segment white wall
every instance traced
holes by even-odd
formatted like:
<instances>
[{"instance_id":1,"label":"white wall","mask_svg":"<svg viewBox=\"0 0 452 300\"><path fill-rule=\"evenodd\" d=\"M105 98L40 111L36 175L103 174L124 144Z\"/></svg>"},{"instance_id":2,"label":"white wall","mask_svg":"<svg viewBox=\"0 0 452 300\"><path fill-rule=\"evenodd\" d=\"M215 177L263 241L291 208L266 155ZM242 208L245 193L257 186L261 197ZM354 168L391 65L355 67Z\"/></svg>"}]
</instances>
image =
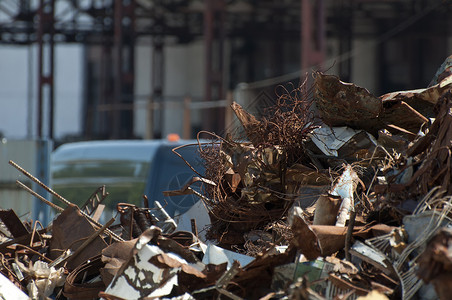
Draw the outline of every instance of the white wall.
<instances>
[{"instance_id":1,"label":"white wall","mask_svg":"<svg viewBox=\"0 0 452 300\"><path fill-rule=\"evenodd\" d=\"M377 61L376 54L377 56L377 46L372 39L358 39L353 41L352 45L352 49L356 49L356 52L354 52L352 63L352 82L357 85L367 89L370 93L375 93L377 87L378 71L376 63Z\"/></svg>"},{"instance_id":2,"label":"white wall","mask_svg":"<svg viewBox=\"0 0 452 300\"><path fill-rule=\"evenodd\" d=\"M146 103L148 103L152 88L151 73L152 50L150 38L140 38L135 48L135 79L134 83L135 85L134 89L135 95L134 124L134 136L146 137L148 122L147 124L148 113L146 110Z\"/></svg>"},{"instance_id":3,"label":"white wall","mask_svg":"<svg viewBox=\"0 0 452 300\"><path fill-rule=\"evenodd\" d=\"M57 46L55 52L55 128L55 137L58 138L67 135L80 134L82 129L82 119L81 115L82 111L83 83L82 77L83 67L83 49L81 45L72 45L66 44Z\"/></svg>"},{"instance_id":4,"label":"white wall","mask_svg":"<svg viewBox=\"0 0 452 300\"><path fill-rule=\"evenodd\" d=\"M7 137L11 137L24 138L27 134L27 74L28 70L27 63L27 55L28 49L25 47L20 47L2 46L0 50L0 131Z\"/></svg>"},{"instance_id":5,"label":"white wall","mask_svg":"<svg viewBox=\"0 0 452 300\"><path fill-rule=\"evenodd\" d=\"M203 49L204 45L202 41L196 41L187 45L165 45L164 50L164 79L163 96L166 102L166 108L163 117L163 123L164 129L162 133L163 137L170 133L177 133L182 136L183 128L183 102L186 95L196 99L201 98L204 92L204 66ZM134 133L138 136L145 137L146 133L147 121L148 115L146 111L146 104L151 93L152 76L151 72L152 64L152 51L150 39L141 39L136 47L135 58L135 71L137 75L135 77L135 90ZM197 114L194 112L192 116L192 121Z\"/></svg>"},{"instance_id":6,"label":"white wall","mask_svg":"<svg viewBox=\"0 0 452 300\"><path fill-rule=\"evenodd\" d=\"M37 82L38 78L37 59L37 47L33 46L32 51L31 69L32 83L30 87L28 83L29 69L29 62L28 47L22 46L10 46L0 45L0 129L6 137L20 139L28 137L35 138L37 133ZM54 73L55 79L54 83L55 93L55 111L54 137L58 138L68 134L78 134L81 130L82 64L82 47L78 45L56 45L55 50L55 68ZM32 115L28 115L28 92L31 87ZM32 136L28 136L27 125L31 121Z\"/></svg>"}]
</instances>

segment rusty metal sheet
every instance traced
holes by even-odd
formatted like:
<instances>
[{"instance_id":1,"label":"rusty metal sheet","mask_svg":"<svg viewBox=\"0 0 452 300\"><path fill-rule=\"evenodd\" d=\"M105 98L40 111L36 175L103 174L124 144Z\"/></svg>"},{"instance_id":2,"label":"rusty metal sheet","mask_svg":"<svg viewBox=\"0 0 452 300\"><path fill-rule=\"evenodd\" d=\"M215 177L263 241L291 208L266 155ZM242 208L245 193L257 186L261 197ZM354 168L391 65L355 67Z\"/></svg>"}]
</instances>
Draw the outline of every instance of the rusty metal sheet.
<instances>
[{"instance_id":1,"label":"rusty metal sheet","mask_svg":"<svg viewBox=\"0 0 452 300\"><path fill-rule=\"evenodd\" d=\"M84 241L96 232L96 228L81 214L79 209L74 205L70 205L54 220L52 230L52 238L50 244L49 257L52 259L56 259L64 250L69 249L76 251L78 247L82 245ZM67 267L71 271L88 259L97 255L108 245L100 236L97 236L78 256L68 261Z\"/></svg>"},{"instance_id":2,"label":"rusty metal sheet","mask_svg":"<svg viewBox=\"0 0 452 300\"><path fill-rule=\"evenodd\" d=\"M389 95L385 95L379 98L373 95L365 89L350 83L341 82L338 77L331 75L327 75L320 73L316 73L314 88L314 96L315 102L324 123L330 126L348 126L352 128L365 130L375 136L378 136L378 130L385 128L396 133L410 133L414 136L419 130L422 124L428 121L427 117L417 110L417 108L428 115L426 116L431 116L432 106L428 105L427 111L415 101L405 102L406 98L401 96L397 98L397 94ZM417 107L415 109L410 105L411 103Z\"/></svg>"},{"instance_id":3,"label":"rusty metal sheet","mask_svg":"<svg viewBox=\"0 0 452 300\"><path fill-rule=\"evenodd\" d=\"M315 73L314 98L316 105L320 112L323 120L328 126L349 126L355 128L371 119L375 119L379 117L383 109L382 101L367 90L354 84L340 81L338 77L333 75L328 75L320 73Z\"/></svg>"},{"instance_id":4,"label":"rusty metal sheet","mask_svg":"<svg viewBox=\"0 0 452 300\"><path fill-rule=\"evenodd\" d=\"M418 263L420 265L416 275L427 283L432 283L440 300L450 299L450 295L452 294L452 285L450 284L452 281L452 228L443 227L438 231L428 243L426 248L420 256Z\"/></svg>"},{"instance_id":5,"label":"rusty metal sheet","mask_svg":"<svg viewBox=\"0 0 452 300\"><path fill-rule=\"evenodd\" d=\"M317 235L315 233L306 222L302 217L294 216L293 220L292 229L294 236L291 242L296 248L300 249L301 253L307 258L305 259L311 260L315 259L321 255L321 250Z\"/></svg>"},{"instance_id":6,"label":"rusty metal sheet","mask_svg":"<svg viewBox=\"0 0 452 300\"><path fill-rule=\"evenodd\" d=\"M445 78L450 76L451 74L452 76L452 55L448 56L437 71L429 86L432 86L437 84L443 81Z\"/></svg>"},{"instance_id":7,"label":"rusty metal sheet","mask_svg":"<svg viewBox=\"0 0 452 300\"><path fill-rule=\"evenodd\" d=\"M0 210L0 218L11 234L12 234L13 238L17 238L28 234L29 232L24 225L15 212L11 209L7 210Z\"/></svg>"}]
</instances>

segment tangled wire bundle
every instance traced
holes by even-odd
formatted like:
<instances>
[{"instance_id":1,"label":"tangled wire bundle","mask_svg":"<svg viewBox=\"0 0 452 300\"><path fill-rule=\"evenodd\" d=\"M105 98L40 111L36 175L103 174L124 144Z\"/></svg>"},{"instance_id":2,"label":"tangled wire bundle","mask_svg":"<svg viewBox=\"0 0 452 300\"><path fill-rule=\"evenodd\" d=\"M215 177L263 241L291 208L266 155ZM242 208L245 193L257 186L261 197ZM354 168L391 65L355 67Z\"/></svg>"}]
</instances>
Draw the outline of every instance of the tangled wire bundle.
<instances>
[{"instance_id":1,"label":"tangled wire bundle","mask_svg":"<svg viewBox=\"0 0 452 300\"><path fill-rule=\"evenodd\" d=\"M205 163L206 177L216 183L216 186L206 186L204 191L208 199L204 199L212 217L217 221L212 223L211 234L216 237L224 237L225 232L244 232L252 229L263 228L268 224L282 218L293 203L294 196L286 194L285 185L285 170L294 164L307 161L303 143L316 126L314 115L310 109L312 102L308 97L308 91L305 80L298 88L287 89L281 86L282 92L277 98L274 105L265 109L263 117L259 120L247 112L236 103L232 106L244 129L247 139L251 142L238 142L230 137L224 138L208 133L216 138L216 142L203 146L200 150L200 154ZM273 160L261 159L265 151L273 153ZM263 201L250 201L249 193L256 194L258 199L270 199ZM238 177L239 183L233 180Z\"/></svg>"}]
</instances>

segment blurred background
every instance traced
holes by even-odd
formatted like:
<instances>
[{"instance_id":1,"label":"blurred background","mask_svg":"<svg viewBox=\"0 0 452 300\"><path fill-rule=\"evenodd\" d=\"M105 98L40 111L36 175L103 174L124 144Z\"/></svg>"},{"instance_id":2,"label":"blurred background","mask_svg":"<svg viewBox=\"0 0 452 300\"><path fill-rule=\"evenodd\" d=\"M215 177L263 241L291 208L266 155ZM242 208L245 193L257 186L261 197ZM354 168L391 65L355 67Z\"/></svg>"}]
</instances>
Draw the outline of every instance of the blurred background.
<instances>
[{"instance_id":1,"label":"blurred background","mask_svg":"<svg viewBox=\"0 0 452 300\"><path fill-rule=\"evenodd\" d=\"M426 87L439 66L452 51L452 2L441 0L277 0L244 1L207 0L0 0L0 133L7 138L50 138L59 143L72 140L104 139L159 138L174 132L185 138L194 137L198 130L203 129L222 133L229 115L225 110L229 98L244 104L255 101L264 89L270 98L275 96L274 86L288 82L299 83L300 76L312 70L320 70L340 76L341 80L361 85L376 95L394 91Z\"/></svg>"},{"instance_id":2,"label":"blurred background","mask_svg":"<svg viewBox=\"0 0 452 300\"><path fill-rule=\"evenodd\" d=\"M247 0L0 0L0 129L2 161L18 158L25 168L45 178L47 170L38 164L47 160L47 152L63 142L102 139L159 139L173 132L184 138L193 138L200 129L223 134L232 121L229 104L234 100L251 110L276 97L275 89L278 85L299 84L301 77L315 70L338 75L341 80L362 86L378 96L388 92L426 87L445 58L452 53L452 1L442 0ZM14 191L15 170L2 172L7 168L2 164L1 189Z\"/></svg>"}]
</instances>

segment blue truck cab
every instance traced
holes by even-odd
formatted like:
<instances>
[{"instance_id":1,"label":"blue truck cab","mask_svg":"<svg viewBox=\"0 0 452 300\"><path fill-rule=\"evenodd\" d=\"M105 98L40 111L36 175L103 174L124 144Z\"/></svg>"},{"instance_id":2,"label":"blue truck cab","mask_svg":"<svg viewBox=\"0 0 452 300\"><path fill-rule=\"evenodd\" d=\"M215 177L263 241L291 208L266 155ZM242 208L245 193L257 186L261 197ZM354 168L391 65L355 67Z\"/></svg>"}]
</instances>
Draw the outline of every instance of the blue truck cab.
<instances>
[{"instance_id":1,"label":"blue truck cab","mask_svg":"<svg viewBox=\"0 0 452 300\"><path fill-rule=\"evenodd\" d=\"M131 203L143 207L143 195L148 196L150 208L154 207L154 201L159 201L170 216L176 216L184 213L200 199L194 195L188 195L172 197L165 197L161 192L171 190L178 190L195 175L188 165L182 159L172 152L174 148L183 145L189 145L176 151L195 169L200 173L204 174L204 167L198 151L198 142L194 140L179 140L175 141L163 140L107 140L103 141L92 141L69 143L61 145L51 154L51 184L53 189L63 197L75 204L82 205L98 187L105 185L109 194L104 203L109 211L115 212L117 203Z\"/></svg>"}]
</instances>

